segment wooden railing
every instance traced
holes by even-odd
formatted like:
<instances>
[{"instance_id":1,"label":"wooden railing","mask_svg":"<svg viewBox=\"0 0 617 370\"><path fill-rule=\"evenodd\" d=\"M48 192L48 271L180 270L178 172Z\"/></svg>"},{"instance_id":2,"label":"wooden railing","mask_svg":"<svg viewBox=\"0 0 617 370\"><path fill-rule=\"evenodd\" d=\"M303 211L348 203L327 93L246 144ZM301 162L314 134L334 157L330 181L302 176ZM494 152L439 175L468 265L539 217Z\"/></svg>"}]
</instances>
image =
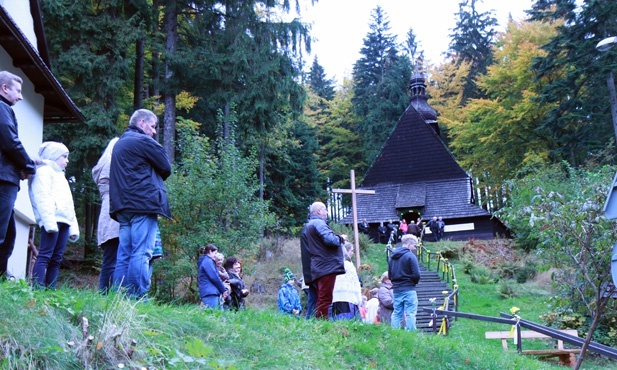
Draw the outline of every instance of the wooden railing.
<instances>
[{"instance_id":1,"label":"wooden railing","mask_svg":"<svg viewBox=\"0 0 617 370\"><path fill-rule=\"evenodd\" d=\"M426 269L430 272L432 267L440 275L440 279L445 282L451 284L451 292L444 296L444 303L437 309L436 304L433 308L433 332L437 331L437 319L436 310L453 311L458 313L459 305L459 290L454 267L440 252L432 252L425 247L421 241L416 251L417 253L419 262L423 263ZM448 316L443 316L438 333L446 335L449 327ZM454 320L457 320L455 315Z\"/></svg>"}]
</instances>

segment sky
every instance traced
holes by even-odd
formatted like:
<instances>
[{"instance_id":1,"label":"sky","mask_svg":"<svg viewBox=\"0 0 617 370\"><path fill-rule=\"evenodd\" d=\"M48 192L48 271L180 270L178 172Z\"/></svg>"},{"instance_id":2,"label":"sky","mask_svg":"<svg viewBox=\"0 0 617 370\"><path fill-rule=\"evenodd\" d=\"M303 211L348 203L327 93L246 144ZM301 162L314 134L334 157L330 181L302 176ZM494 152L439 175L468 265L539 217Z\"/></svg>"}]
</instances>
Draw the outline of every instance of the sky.
<instances>
[{"instance_id":1,"label":"sky","mask_svg":"<svg viewBox=\"0 0 617 370\"><path fill-rule=\"evenodd\" d=\"M428 63L439 64L443 61L442 53L446 52L450 42L449 35L456 24L455 13L458 12L460 0L319 0L312 7L309 0L305 0L301 13L302 22L312 23L312 52L307 59L307 68L311 67L315 54L319 63L325 70L327 77L336 80L337 85L341 85L344 77L351 77L353 65L359 58L364 39L370 30L371 13L379 4L389 20L392 34L397 36L397 43L405 42L407 31L412 28ZM477 11L484 12L493 9L499 24L499 31L504 30L510 13L515 20L522 20L525 16L524 10L531 9L533 0L485 0L476 2Z\"/></svg>"}]
</instances>

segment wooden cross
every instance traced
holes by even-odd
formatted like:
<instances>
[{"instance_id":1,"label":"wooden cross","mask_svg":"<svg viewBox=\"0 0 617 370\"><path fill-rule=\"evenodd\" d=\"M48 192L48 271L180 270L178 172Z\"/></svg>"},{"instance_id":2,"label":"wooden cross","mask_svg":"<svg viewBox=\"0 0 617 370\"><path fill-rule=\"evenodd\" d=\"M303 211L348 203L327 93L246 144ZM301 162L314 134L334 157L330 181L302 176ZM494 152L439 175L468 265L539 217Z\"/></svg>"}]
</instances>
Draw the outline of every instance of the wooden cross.
<instances>
[{"instance_id":1,"label":"wooden cross","mask_svg":"<svg viewBox=\"0 0 617 370\"><path fill-rule=\"evenodd\" d=\"M355 174L354 170L350 170L351 185L351 189L332 189L331 193L351 194L352 198L352 205L353 225L355 246L356 262L356 267L359 271L360 265L360 252L358 235L357 216L356 194L375 194L375 190L357 190L355 187Z\"/></svg>"}]
</instances>

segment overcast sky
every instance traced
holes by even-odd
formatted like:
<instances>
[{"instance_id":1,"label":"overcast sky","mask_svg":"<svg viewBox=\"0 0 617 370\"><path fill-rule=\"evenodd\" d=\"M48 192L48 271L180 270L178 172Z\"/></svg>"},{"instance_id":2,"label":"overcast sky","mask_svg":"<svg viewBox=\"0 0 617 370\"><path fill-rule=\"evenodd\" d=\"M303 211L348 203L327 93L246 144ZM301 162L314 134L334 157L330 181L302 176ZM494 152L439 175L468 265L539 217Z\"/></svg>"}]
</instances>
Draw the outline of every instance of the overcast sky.
<instances>
[{"instance_id":1,"label":"overcast sky","mask_svg":"<svg viewBox=\"0 0 617 370\"><path fill-rule=\"evenodd\" d=\"M307 60L308 69L313 61L313 56L317 55L319 63L324 67L327 77L336 79L337 83L341 84L344 76L351 77L353 65L359 58L364 39L369 31L371 20L371 13L379 4L389 20L392 34L397 36L397 42L401 43L405 41L408 30L412 28L428 62L438 65L443 60L442 53L447 51L450 41L448 36L456 23L455 13L457 13L460 0L320 0L311 8L310 0L306 0L301 15L304 22L313 23L311 35L313 35L312 53ZM483 12L493 9L501 30L505 29L509 14L517 21L525 17L524 11L531 8L533 0L485 0L476 4L478 11Z\"/></svg>"}]
</instances>

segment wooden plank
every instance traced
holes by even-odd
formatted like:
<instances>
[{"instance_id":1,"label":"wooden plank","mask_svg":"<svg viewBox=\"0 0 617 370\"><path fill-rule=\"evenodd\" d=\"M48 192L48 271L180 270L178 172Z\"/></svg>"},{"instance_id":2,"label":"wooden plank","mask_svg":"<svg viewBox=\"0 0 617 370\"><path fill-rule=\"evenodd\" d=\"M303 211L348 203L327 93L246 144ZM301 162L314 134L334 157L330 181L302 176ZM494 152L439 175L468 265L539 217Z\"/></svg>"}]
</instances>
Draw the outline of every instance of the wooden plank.
<instances>
[{"instance_id":1,"label":"wooden plank","mask_svg":"<svg viewBox=\"0 0 617 370\"><path fill-rule=\"evenodd\" d=\"M514 338L516 334L515 332L505 331L496 331L492 332L485 332L485 339L500 339L504 338L506 339L510 338ZM541 333L529 330L521 330L521 338L552 338L552 337L545 335ZM578 337L578 333L577 330L570 329L558 330L563 333Z\"/></svg>"},{"instance_id":2,"label":"wooden plank","mask_svg":"<svg viewBox=\"0 0 617 370\"><path fill-rule=\"evenodd\" d=\"M508 331L498 331L496 332L485 332L485 338L488 339L496 339L509 338L513 338L513 335Z\"/></svg>"},{"instance_id":3,"label":"wooden plank","mask_svg":"<svg viewBox=\"0 0 617 370\"><path fill-rule=\"evenodd\" d=\"M577 354L581 353L581 349L546 349L544 350L524 350L520 353L526 355L551 355L555 356L559 355L568 354L572 353Z\"/></svg>"},{"instance_id":4,"label":"wooden plank","mask_svg":"<svg viewBox=\"0 0 617 370\"><path fill-rule=\"evenodd\" d=\"M553 356L556 356L560 354L575 353L580 353L580 349L576 352L564 349L563 341L546 335L541 333L529 330L522 330L521 333L521 339L555 339L557 342L557 349L539 350L537 351L552 351L544 354L554 353ZM508 349L507 339L511 338L515 340L516 332L504 331L498 331L494 332L485 332L485 339L501 339L503 349L506 350ZM558 330L563 333L578 337L578 333L577 330L570 329ZM571 352L560 353L556 353L553 351L569 351ZM522 351L524 352L528 352L529 355L531 351Z\"/></svg>"}]
</instances>

